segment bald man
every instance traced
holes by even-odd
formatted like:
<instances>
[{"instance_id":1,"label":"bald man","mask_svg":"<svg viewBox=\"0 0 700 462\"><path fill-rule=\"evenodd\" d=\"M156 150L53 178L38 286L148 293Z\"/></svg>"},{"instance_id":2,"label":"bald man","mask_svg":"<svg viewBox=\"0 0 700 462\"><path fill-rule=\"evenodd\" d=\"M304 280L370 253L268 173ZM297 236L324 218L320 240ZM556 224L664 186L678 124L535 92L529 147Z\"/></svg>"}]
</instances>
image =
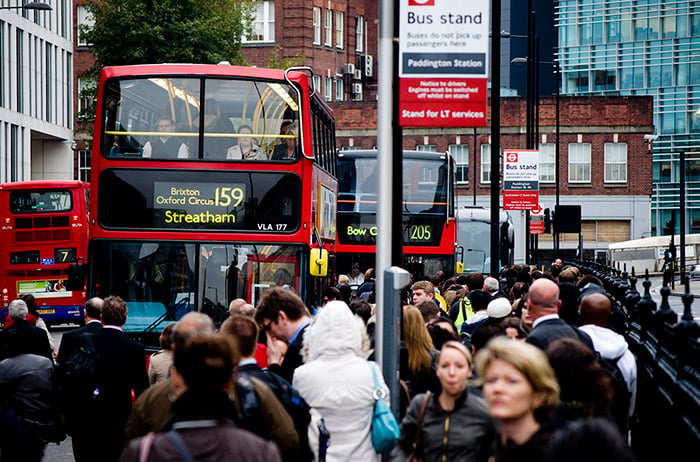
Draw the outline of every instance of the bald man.
<instances>
[{"instance_id":1,"label":"bald man","mask_svg":"<svg viewBox=\"0 0 700 462\"><path fill-rule=\"evenodd\" d=\"M584 332L574 326L568 324L559 317L558 313L561 306L560 293L558 285L550 279L540 278L533 283L528 292L528 309L533 322L533 327L526 340L529 343L545 351L551 342L560 338L569 337L580 341L593 350L593 344L590 337Z\"/></svg>"},{"instance_id":2,"label":"bald man","mask_svg":"<svg viewBox=\"0 0 700 462\"><path fill-rule=\"evenodd\" d=\"M579 308L582 324L580 329L588 334L592 340L595 349L601 357L609 360L616 361L624 379L628 391L630 395L628 415L631 416L633 412L636 398L637 376L636 358L630 350L624 337L606 326L610 316L612 307L611 302L607 295L600 293L591 293L582 299Z\"/></svg>"}]
</instances>

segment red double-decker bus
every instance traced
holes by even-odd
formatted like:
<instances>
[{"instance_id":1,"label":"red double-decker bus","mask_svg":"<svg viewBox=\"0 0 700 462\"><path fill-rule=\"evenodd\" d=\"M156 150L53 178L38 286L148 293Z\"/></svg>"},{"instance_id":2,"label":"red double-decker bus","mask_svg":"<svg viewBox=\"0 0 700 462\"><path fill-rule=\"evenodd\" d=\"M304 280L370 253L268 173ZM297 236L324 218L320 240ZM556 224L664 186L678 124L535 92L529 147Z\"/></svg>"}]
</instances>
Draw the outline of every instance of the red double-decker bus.
<instances>
[{"instance_id":1,"label":"red double-decker bus","mask_svg":"<svg viewBox=\"0 0 700 462\"><path fill-rule=\"evenodd\" d=\"M322 289L331 283L327 267L335 246L336 168L335 125L333 113L313 88L309 68L281 70L218 65L163 64L103 68L99 85L91 182L95 197L92 202L87 280L88 296L119 295L127 301L130 313L124 330L148 343L147 334L158 334L165 324L192 310L200 310L219 320L227 315L229 303L239 297L255 305L268 288L285 287L299 294L310 306L319 303Z\"/></svg>"},{"instance_id":2,"label":"red double-decker bus","mask_svg":"<svg viewBox=\"0 0 700 462\"><path fill-rule=\"evenodd\" d=\"M8 304L22 294L31 294L36 298L38 312L47 324L78 323L83 321L82 310L85 299L84 287L79 287L75 290L67 290L65 284L70 264L87 257L89 184L84 182L55 180L57 181L31 181L0 184L0 213L2 213L0 235L0 289L2 293L2 304L0 308L0 323L5 321Z\"/></svg>"},{"instance_id":3,"label":"red double-decker bus","mask_svg":"<svg viewBox=\"0 0 700 462\"><path fill-rule=\"evenodd\" d=\"M442 271L449 276L455 272L455 256L456 228L454 209L454 162L449 153L439 153L423 151L403 151L403 267L409 271L418 279ZM337 269L339 274L349 274L353 264L358 263L362 271L375 266L377 223L376 217L377 205L377 150L343 150L338 155L338 226Z\"/></svg>"}]
</instances>

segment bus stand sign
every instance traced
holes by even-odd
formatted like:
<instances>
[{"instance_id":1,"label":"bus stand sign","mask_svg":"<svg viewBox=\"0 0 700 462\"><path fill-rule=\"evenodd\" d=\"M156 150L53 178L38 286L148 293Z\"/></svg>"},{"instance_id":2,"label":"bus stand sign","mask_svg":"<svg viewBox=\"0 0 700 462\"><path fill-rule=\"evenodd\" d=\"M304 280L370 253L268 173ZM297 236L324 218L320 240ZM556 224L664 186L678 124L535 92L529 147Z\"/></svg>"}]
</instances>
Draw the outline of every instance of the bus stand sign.
<instances>
[{"instance_id":1,"label":"bus stand sign","mask_svg":"<svg viewBox=\"0 0 700 462\"><path fill-rule=\"evenodd\" d=\"M504 150L503 187L503 206L504 210L535 210L539 208L539 152L536 150Z\"/></svg>"},{"instance_id":2,"label":"bus stand sign","mask_svg":"<svg viewBox=\"0 0 700 462\"><path fill-rule=\"evenodd\" d=\"M399 125L406 127L481 127L486 125L487 97L487 78L489 43L489 0L476 0L468 2L457 2L453 0L400 0L399 58Z\"/></svg>"}]
</instances>

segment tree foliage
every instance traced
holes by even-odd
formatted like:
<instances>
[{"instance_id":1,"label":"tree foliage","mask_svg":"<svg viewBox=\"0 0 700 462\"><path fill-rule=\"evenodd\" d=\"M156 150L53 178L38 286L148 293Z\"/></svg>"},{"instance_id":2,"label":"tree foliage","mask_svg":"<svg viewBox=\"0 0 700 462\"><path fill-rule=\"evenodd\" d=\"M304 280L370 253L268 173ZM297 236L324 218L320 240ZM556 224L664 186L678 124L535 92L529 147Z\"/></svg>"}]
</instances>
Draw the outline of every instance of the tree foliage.
<instances>
[{"instance_id":1,"label":"tree foliage","mask_svg":"<svg viewBox=\"0 0 700 462\"><path fill-rule=\"evenodd\" d=\"M217 63L223 60L236 64L245 64L245 58L240 51L241 40L250 28L253 6L251 1L245 0L88 0L83 3L94 18L94 25L90 27L82 26L81 31L96 60L93 73L105 66L112 65L159 63Z\"/></svg>"}]
</instances>

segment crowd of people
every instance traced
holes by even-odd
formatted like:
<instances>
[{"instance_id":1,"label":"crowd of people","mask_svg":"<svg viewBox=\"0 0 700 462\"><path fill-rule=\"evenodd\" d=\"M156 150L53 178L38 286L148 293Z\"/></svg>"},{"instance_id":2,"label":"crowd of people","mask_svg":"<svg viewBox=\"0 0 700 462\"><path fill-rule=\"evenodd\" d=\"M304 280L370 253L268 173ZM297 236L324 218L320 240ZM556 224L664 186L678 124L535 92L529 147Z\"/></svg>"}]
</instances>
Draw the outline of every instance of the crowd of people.
<instances>
[{"instance_id":1,"label":"crowd of people","mask_svg":"<svg viewBox=\"0 0 700 462\"><path fill-rule=\"evenodd\" d=\"M129 311L121 297L93 298L85 303L85 326L65 333L54 355L47 335L23 299L10 302L5 330L0 331L0 453L3 461L41 461L46 446L70 435L75 461L216 460L265 461L379 461L372 439L373 412L378 395L385 396L390 389L374 361L375 303L373 269L361 273L358 266L323 293L323 304L311 309L293 292L280 287L267 291L255 307L240 299L231 301L228 318L218 328L208 315L193 311L162 329L159 352L147 355L144 346L121 332ZM601 282L557 261L545 272L525 265L505 269L497 279L476 272L449 278L437 273L429 280L415 280L403 293L399 354L400 434L388 457L394 461L568 461L585 453L588 460L603 456L631 462L635 459L628 445L629 423L634 413L636 393L636 361L622 335L626 319L606 295Z\"/></svg>"}]
</instances>

